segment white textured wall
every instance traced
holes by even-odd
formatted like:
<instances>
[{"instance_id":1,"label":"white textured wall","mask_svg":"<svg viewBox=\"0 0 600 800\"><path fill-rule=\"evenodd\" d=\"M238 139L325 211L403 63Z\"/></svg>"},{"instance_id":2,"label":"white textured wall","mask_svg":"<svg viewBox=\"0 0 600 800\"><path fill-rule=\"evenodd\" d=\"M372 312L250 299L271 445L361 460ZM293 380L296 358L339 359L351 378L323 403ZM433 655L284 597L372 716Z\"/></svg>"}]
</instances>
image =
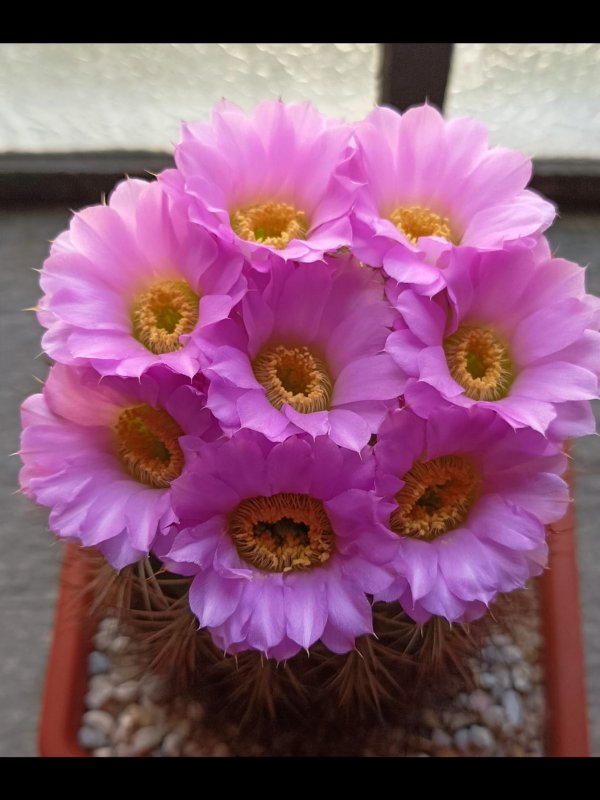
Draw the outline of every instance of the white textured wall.
<instances>
[{"instance_id":1,"label":"white textured wall","mask_svg":"<svg viewBox=\"0 0 600 800\"><path fill-rule=\"evenodd\" d=\"M469 43L455 46L446 107L447 116L477 115L491 128L491 138L494 143L518 148L530 155L550 157L600 157L600 45L596 43Z\"/></svg>"},{"instance_id":2,"label":"white textured wall","mask_svg":"<svg viewBox=\"0 0 600 800\"><path fill-rule=\"evenodd\" d=\"M281 96L286 100L311 99L323 113L356 121L371 109L377 100L380 51L378 44L73 44L0 44L0 151L36 152L123 149L169 150L171 142L177 140L180 119L205 119L210 107L223 95L247 108L264 98ZM481 117L490 127L493 142L518 148L533 156L600 157L600 44L579 43L563 44L478 43L455 46L446 109L448 116L468 114Z\"/></svg>"},{"instance_id":3,"label":"white textured wall","mask_svg":"<svg viewBox=\"0 0 600 800\"><path fill-rule=\"evenodd\" d=\"M177 141L180 121L205 118L210 107L223 96L247 108L262 99L281 96L286 101L310 99L323 113L355 121L369 111L376 102L379 47L375 44L84 44L25 44L0 44L0 151L36 152L126 149L169 150L171 141Z\"/></svg>"}]
</instances>

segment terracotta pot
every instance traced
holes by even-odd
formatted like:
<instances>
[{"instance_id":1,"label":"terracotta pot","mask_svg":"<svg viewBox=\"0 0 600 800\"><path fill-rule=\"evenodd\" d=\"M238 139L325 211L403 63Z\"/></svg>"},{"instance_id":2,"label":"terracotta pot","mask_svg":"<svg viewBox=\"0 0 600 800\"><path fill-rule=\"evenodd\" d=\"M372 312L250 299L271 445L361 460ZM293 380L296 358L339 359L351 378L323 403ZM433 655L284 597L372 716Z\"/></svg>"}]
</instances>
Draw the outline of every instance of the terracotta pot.
<instances>
[{"instance_id":1,"label":"terracotta pot","mask_svg":"<svg viewBox=\"0 0 600 800\"><path fill-rule=\"evenodd\" d=\"M550 537L550 567L541 579L542 601L543 652L547 707L546 756L589 756L589 749L583 651L578 591L578 577L576 561L574 516L572 506L564 519L555 527L556 533ZM93 631L86 613L85 590L87 583L86 568L76 546L68 545L61 575L53 638L49 658L39 731L39 751L42 756L84 757L90 755L77 744L77 735L84 707L84 699L88 681L87 662Z\"/></svg>"}]
</instances>

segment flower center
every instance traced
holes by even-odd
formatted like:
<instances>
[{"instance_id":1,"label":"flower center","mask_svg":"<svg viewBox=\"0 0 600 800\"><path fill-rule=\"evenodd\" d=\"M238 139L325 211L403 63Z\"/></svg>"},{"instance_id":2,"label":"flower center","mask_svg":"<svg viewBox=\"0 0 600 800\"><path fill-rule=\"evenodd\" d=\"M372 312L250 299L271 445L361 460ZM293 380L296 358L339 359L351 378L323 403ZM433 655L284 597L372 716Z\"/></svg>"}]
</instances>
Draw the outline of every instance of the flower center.
<instances>
[{"instance_id":1,"label":"flower center","mask_svg":"<svg viewBox=\"0 0 600 800\"><path fill-rule=\"evenodd\" d=\"M172 481L182 473L184 458L178 439L184 435L181 428L167 412L161 409L155 409L145 404L128 407L119 416L115 426L116 444L119 457L130 475L139 482L157 488L168 488Z\"/></svg>"},{"instance_id":2,"label":"flower center","mask_svg":"<svg viewBox=\"0 0 600 800\"><path fill-rule=\"evenodd\" d=\"M395 209L389 216L393 224L415 245L420 236L438 236L456 244L449 222L448 218L442 217L426 208L415 206L406 208L400 207Z\"/></svg>"},{"instance_id":3,"label":"flower center","mask_svg":"<svg viewBox=\"0 0 600 800\"><path fill-rule=\"evenodd\" d=\"M269 202L244 208L231 213L231 225L236 234L242 239L269 245L277 249L284 249L292 239L305 239L308 233L309 225L305 214L286 203Z\"/></svg>"},{"instance_id":4,"label":"flower center","mask_svg":"<svg viewBox=\"0 0 600 800\"><path fill-rule=\"evenodd\" d=\"M430 541L460 525L466 518L479 493L480 479L471 461L463 456L452 455L439 457L426 462L417 461L402 478L405 484L395 497L398 506L390 518L390 526L397 534Z\"/></svg>"},{"instance_id":5,"label":"flower center","mask_svg":"<svg viewBox=\"0 0 600 800\"><path fill-rule=\"evenodd\" d=\"M270 572L284 573L309 570L321 565L329 559L334 550L334 531L321 501L303 494L281 493L268 497L254 497L242 501L229 517L229 532L241 558L258 569Z\"/></svg>"},{"instance_id":6,"label":"flower center","mask_svg":"<svg viewBox=\"0 0 600 800\"><path fill-rule=\"evenodd\" d=\"M329 407L332 391L332 383L325 363L306 347L288 347L280 345L261 352L252 364L255 377L266 390L267 399L279 411L286 402L298 412L307 414L324 410Z\"/></svg>"},{"instance_id":7,"label":"flower center","mask_svg":"<svg viewBox=\"0 0 600 800\"><path fill-rule=\"evenodd\" d=\"M198 321L198 306L199 298L184 280L167 280L156 284L136 297L132 310L133 336L152 353L161 354L175 351L183 347L178 338L183 334L191 333Z\"/></svg>"},{"instance_id":8,"label":"flower center","mask_svg":"<svg viewBox=\"0 0 600 800\"><path fill-rule=\"evenodd\" d=\"M444 348L450 373L453 379L463 387L466 395L472 399L483 401L495 401L506 397L515 377L515 371L509 355L508 347L494 329L486 326L461 325L456 332L444 341Z\"/></svg>"}]
</instances>

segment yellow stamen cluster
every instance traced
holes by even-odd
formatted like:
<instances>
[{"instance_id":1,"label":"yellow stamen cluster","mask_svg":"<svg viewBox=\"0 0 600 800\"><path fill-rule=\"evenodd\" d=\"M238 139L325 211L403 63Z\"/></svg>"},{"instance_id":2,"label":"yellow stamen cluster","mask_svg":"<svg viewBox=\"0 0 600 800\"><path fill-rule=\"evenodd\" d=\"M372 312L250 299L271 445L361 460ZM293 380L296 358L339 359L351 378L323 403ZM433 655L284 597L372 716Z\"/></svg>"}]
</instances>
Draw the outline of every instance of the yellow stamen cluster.
<instances>
[{"instance_id":1,"label":"yellow stamen cluster","mask_svg":"<svg viewBox=\"0 0 600 800\"><path fill-rule=\"evenodd\" d=\"M448 218L442 217L426 208L414 206L405 208L401 207L397 208L391 213L389 217L393 224L415 245L420 236L438 236L456 244L449 222Z\"/></svg>"},{"instance_id":2,"label":"yellow stamen cluster","mask_svg":"<svg viewBox=\"0 0 600 800\"><path fill-rule=\"evenodd\" d=\"M198 322L198 310L199 298L184 280L168 280L156 283L135 298L131 312L133 329L133 336L154 354L163 354L175 351L182 347L179 337L192 331Z\"/></svg>"},{"instance_id":3,"label":"yellow stamen cluster","mask_svg":"<svg viewBox=\"0 0 600 800\"><path fill-rule=\"evenodd\" d=\"M270 572L285 573L310 570L321 565L330 558L334 550L334 534L328 517L321 501L303 494L281 493L268 497L254 497L242 501L229 516L229 532L241 558L258 569Z\"/></svg>"},{"instance_id":4,"label":"yellow stamen cluster","mask_svg":"<svg viewBox=\"0 0 600 800\"><path fill-rule=\"evenodd\" d=\"M236 234L241 238L248 241L269 245L277 249L284 249L292 239L305 240L309 229L309 225L306 215L289 204L281 202L269 202L240 209L231 214L231 225Z\"/></svg>"},{"instance_id":5,"label":"yellow stamen cluster","mask_svg":"<svg viewBox=\"0 0 600 800\"><path fill-rule=\"evenodd\" d=\"M417 461L403 477L405 484L395 497L398 506L390 518L390 527L399 535L412 537L424 540L432 540L455 528L464 522L479 493L480 487L480 479L472 462L464 456L450 455L436 458L426 462Z\"/></svg>"},{"instance_id":6,"label":"yellow stamen cluster","mask_svg":"<svg viewBox=\"0 0 600 800\"><path fill-rule=\"evenodd\" d=\"M332 393L332 383L325 363L305 346L291 347L279 345L268 349L260 353L253 363L253 369L256 379L266 390L267 399L279 411L286 402L298 412L307 414L328 409Z\"/></svg>"},{"instance_id":7,"label":"yellow stamen cluster","mask_svg":"<svg viewBox=\"0 0 600 800\"><path fill-rule=\"evenodd\" d=\"M183 432L175 420L163 409L155 409L145 404L125 408L120 414L114 428L117 452L129 475L139 482L155 488L166 488L181 474L184 463L184 457L178 441Z\"/></svg>"},{"instance_id":8,"label":"yellow stamen cluster","mask_svg":"<svg viewBox=\"0 0 600 800\"><path fill-rule=\"evenodd\" d=\"M508 349L501 336L490 326L461 325L458 330L444 341L444 349L450 373L453 379L464 388L465 393L469 398L480 401L497 401L507 396L515 377L515 373Z\"/></svg>"}]
</instances>

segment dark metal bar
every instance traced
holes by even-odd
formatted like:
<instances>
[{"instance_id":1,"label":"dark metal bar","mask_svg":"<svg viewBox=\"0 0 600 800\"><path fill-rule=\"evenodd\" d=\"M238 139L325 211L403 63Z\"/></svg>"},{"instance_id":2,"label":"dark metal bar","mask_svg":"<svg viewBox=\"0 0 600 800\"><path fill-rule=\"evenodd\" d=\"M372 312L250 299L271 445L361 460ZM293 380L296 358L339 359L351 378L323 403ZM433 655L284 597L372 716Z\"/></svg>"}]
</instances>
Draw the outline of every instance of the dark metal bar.
<instances>
[{"instance_id":1,"label":"dark metal bar","mask_svg":"<svg viewBox=\"0 0 600 800\"><path fill-rule=\"evenodd\" d=\"M108 194L124 176L148 178L166 168L174 166L171 155L152 152L108 152L30 154L10 153L0 155L0 206L37 205L57 204L74 208L100 202L103 194Z\"/></svg>"},{"instance_id":2,"label":"dark metal bar","mask_svg":"<svg viewBox=\"0 0 600 800\"><path fill-rule=\"evenodd\" d=\"M102 195L110 192L125 176L147 178L174 164L170 155L151 152L119 152L91 153L75 154L0 154L0 207L58 205L75 209L87 205L100 202ZM545 195L565 211L588 211L597 212L600 207L600 161L589 159L534 159L534 176L530 186Z\"/></svg>"},{"instance_id":3,"label":"dark metal bar","mask_svg":"<svg viewBox=\"0 0 600 800\"><path fill-rule=\"evenodd\" d=\"M531 182L531 187L547 197L557 204L560 211L584 212L588 211L597 213L600 208L600 161L592 159L566 159L534 159L534 175Z\"/></svg>"},{"instance_id":4,"label":"dark metal bar","mask_svg":"<svg viewBox=\"0 0 600 800\"><path fill-rule=\"evenodd\" d=\"M421 104L426 101L442 110L443 106L451 60L453 43L384 43L381 76L380 104L390 105L402 110L414 105Z\"/></svg>"}]
</instances>

